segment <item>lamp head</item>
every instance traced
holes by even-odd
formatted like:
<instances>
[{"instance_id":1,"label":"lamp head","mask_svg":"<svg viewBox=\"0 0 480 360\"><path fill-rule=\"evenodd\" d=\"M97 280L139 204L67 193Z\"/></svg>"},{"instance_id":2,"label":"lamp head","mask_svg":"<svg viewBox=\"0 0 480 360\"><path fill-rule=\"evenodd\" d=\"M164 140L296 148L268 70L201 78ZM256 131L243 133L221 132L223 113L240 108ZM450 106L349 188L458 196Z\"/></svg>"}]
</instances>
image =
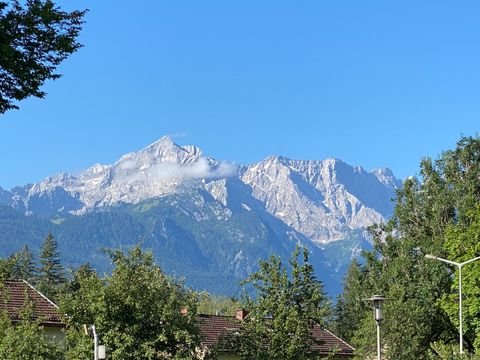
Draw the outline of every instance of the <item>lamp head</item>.
<instances>
[{"instance_id":1,"label":"lamp head","mask_svg":"<svg viewBox=\"0 0 480 360\"><path fill-rule=\"evenodd\" d=\"M438 258L437 256L430 254L426 254L425 257L427 259L433 260L437 260Z\"/></svg>"},{"instance_id":2,"label":"lamp head","mask_svg":"<svg viewBox=\"0 0 480 360\"><path fill-rule=\"evenodd\" d=\"M92 327L90 325L84 324L83 323L83 327L84 333L86 336L93 337Z\"/></svg>"},{"instance_id":3,"label":"lamp head","mask_svg":"<svg viewBox=\"0 0 480 360\"><path fill-rule=\"evenodd\" d=\"M383 302L387 299L381 295L375 295L370 298L364 300L373 301L374 307L374 314L375 320L380 323L383 319Z\"/></svg>"}]
</instances>

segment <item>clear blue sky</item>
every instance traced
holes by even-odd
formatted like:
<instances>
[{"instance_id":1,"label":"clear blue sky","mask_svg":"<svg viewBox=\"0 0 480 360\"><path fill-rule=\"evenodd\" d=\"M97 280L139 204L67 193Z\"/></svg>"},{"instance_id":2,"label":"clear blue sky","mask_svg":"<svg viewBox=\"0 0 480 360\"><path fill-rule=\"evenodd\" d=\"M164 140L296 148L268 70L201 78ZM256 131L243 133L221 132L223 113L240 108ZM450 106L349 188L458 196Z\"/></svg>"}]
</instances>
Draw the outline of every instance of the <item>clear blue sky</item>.
<instances>
[{"instance_id":1,"label":"clear blue sky","mask_svg":"<svg viewBox=\"0 0 480 360\"><path fill-rule=\"evenodd\" d=\"M248 164L273 154L298 159L321 159L335 157L370 170L377 167L389 167L400 178L417 173L419 160L424 156L437 157L440 152L453 147L461 134L475 135L480 126L480 3L476 1L373 1L313 0L309 1L191 0L143 0L138 2L105 0L62 1L58 4L90 9L81 39L85 46L60 66L64 78L46 85L47 96L45 100L33 99L20 103L21 110L9 112L0 118L0 186L5 188L36 181L60 171L77 172L97 162L111 163L124 153L142 148L163 135L174 135L177 143L198 145L208 157Z\"/></svg>"}]
</instances>

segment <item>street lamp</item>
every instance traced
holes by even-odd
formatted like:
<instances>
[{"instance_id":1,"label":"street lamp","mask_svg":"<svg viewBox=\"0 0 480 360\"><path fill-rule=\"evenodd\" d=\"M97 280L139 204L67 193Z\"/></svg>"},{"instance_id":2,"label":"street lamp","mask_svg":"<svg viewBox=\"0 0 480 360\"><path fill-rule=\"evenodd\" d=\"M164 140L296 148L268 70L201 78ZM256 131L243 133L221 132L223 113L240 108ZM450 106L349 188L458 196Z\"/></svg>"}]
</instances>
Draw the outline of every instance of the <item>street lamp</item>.
<instances>
[{"instance_id":1,"label":"street lamp","mask_svg":"<svg viewBox=\"0 0 480 360\"><path fill-rule=\"evenodd\" d=\"M448 264L457 266L459 270L459 334L460 350L460 354L464 354L463 347L463 327L462 304L462 267L465 265L480 259L480 256L466 261L461 263L456 262L435 256L436 255L426 254L425 258L433 260L437 260Z\"/></svg>"},{"instance_id":2,"label":"street lamp","mask_svg":"<svg viewBox=\"0 0 480 360\"><path fill-rule=\"evenodd\" d=\"M91 325L87 326L85 323L83 326L84 327L84 331L87 336L93 337L94 341L94 360L98 360L99 359L98 354L98 345L99 347L98 333L97 333L95 325Z\"/></svg>"},{"instance_id":3,"label":"street lamp","mask_svg":"<svg viewBox=\"0 0 480 360\"><path fill-rule=\"evenodd\" d=\"M381 295L375 295L370 298L364 300L371 301L373 301L374 307L374 318L376 322L377 326L377 360L381 360L381 350L380 329L380 325L382 320L384 319L383 314L383 303L386 298Z\"/></svg>"},{"instance_id":4,"label":"street lamp","mask_svg":"<svg viewBox=\"0 0 480 360\"><path fill-rule=\"evenodd\" d=\"M85 323L83 326L84 327L84 331L87 336L93 337L94 343L94 360L106 359L106 347L103 345L99 345L99 338L95 325L91 325L87 326Z\"/></svg>"}]
</instances>

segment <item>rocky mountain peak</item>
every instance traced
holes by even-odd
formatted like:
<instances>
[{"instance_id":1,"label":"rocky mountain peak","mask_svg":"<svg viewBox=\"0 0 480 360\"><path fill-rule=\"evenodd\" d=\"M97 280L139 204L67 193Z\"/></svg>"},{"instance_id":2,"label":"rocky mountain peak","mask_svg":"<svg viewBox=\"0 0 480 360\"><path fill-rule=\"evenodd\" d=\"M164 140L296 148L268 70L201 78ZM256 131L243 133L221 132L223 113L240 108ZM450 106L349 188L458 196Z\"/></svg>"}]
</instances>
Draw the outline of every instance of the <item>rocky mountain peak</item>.
<instances>
[{"instance_id":1,"label":"rocky mountain peak","mask_svg":"<svg viewBox=\"0 0 480 360\"><path fill-rule=\"evenodd\" d=\"M164 136L140 151L129 153L122 156L115 165L133 161L138 164L139 169L145 168L162 163L167 163L183 165L191 164L199 160L202 156L202 151L197 147L190 145L184 146L180 146L174 143L170 137Z\"/></svg>"},{"instance_id":2,"label":"rocky mountain peak","mask_svg":"<svg viewBox=\"0 0 480 360\"><path fill-rule=\"evenodd\" d=\"M374 169L372 172L378 179L381 183L393 189L397 189L401 188L402 184L402 182L394 176L393 172L388 168L377 168L379 169Z\"/></svg>"}]
</instances>

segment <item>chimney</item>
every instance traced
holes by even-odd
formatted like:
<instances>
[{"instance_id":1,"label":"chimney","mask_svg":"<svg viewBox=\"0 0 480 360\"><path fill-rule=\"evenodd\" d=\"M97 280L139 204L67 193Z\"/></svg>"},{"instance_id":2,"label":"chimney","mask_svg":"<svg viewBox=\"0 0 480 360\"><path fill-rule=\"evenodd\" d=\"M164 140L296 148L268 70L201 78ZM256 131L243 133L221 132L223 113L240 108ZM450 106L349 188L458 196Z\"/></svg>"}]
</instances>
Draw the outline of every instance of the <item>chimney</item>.
<instances>
[{"instance_id":1,"label":"chimney","mask_svg":"<svg viewBox=\"0 0 480 360\"><path fill-rule=\"evenodd\" d=\"M235 316L237 320L244 320L248 313L246 310L242 309L237 309L236 312L236 316Z\"/></svg>"}]
</instances>

